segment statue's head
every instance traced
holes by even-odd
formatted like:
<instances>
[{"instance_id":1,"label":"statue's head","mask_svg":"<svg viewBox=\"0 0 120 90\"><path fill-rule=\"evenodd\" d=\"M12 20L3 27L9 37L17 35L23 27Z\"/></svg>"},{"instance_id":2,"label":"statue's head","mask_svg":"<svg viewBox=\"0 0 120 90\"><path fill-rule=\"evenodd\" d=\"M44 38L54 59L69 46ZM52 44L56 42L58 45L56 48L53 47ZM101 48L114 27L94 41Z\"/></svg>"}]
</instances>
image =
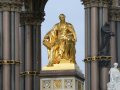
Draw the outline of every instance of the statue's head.
<instances>
[{"instance_id":1,"label":"statue's head","mask_svg":"<svg viewBox=\"0 0 120 90\"><path fill-rule=\"evenodd\" d=\"M60 21L65 21L65 15L64 14L60 14L59 17Z\"/></svg>"},{"instance_id":2,"label":"statue's head","mask_svg":"<svg viewBox=\"0 0 120 90\"><path fill-rule=\"evenodd\" d=\"M117 68L118 67L118 63L114 63L114 67Z\"/></svg>"},{"instance_id":3,"label":"statue's head","mask_svg":"<svg viewBox=\"0 0 120 90\"><path fill-rule=\"evenodd\" d=\"M109 24L111 23L107 22L106 21L105 26L109 26L108 27L111 25Z\"/></svg>"}]
</instances>

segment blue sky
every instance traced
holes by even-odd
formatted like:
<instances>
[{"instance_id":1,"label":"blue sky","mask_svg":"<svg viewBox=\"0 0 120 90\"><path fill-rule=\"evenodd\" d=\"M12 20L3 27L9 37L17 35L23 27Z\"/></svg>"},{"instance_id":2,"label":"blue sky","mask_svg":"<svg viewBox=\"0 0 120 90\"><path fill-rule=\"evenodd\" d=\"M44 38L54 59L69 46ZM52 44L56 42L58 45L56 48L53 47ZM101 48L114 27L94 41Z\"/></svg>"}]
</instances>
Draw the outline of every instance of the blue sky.
<instances>
[{"instance_id":1,"label":"blue sky","mask_svg":"<svg viewBox=\"0 0 120 90\"><path fill-rule=\"evenodd\" d=\"M77 63L82 71L84 72L85 68L84 70L84 62L83 62L85 50L85 40L84 36L85 31L84 26L84 7L81 2L81 0L48 0L48 1L45 8L45 14L46 12L45 20L42 24L41 32L42 34L42 41L43 39L43 38L48 31L53 27L53 25L59 22L58 16L60 15L58 14L64 13L66 16L66 21L71 23L71 25L72 23L76 32L77 37L76 50L76 59ZM42 43L41 41L42 47L42 66L43 66L47 65L48 61L47 49L46 48Z\"/></svg>"}]
</instances>

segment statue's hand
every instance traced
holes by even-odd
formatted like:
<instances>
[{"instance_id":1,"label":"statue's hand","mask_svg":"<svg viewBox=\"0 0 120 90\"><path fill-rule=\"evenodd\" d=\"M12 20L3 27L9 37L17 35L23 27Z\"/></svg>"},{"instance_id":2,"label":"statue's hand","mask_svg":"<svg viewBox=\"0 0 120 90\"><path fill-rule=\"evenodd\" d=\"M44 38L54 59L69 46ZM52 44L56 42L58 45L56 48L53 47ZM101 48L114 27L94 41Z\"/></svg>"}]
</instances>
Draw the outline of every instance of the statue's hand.
<instances>
[{"instance_id":1,"label":"statue's hand","mask_svg":"<svg viewBox=\"0 0 120 90\"><path fill-rule=\"evenodd\" d=\"M110 36L115 36L115 33L113 32L109 33L112 35Z\"/></svg>"},{"instance_id":2,"label":"statue's hand","mask_svg":"<svg viewBox=\"0 0 120 90\"><path fill-rule=\"evenodd\" d=\"M51 48L51 44L49 39L44 39L43 41L43 45L47 47L49 50Z\"/></svg>"}]
</instances>

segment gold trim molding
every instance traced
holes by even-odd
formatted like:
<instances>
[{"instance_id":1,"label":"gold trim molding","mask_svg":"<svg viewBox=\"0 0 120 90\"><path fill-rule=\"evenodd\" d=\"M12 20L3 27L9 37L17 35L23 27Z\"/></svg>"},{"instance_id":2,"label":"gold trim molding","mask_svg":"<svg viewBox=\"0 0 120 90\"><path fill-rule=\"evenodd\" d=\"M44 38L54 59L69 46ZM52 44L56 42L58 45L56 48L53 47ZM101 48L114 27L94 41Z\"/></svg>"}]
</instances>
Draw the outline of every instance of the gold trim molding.
<instances>
[{"instance_id":1,"label":"gold trim molding","mask_svg":"<svg viewBox=\"0 0 120 90\"><path fill-rule=\"evenodd\" d=\"M0 61L0 65L3 64L1 65L10 64L20 64L20 61L10 60L2 60Z\"/></svg>"},{"instance_id":2,"label":"gold trim molding","mask_svg":"<svg viewBox=\"0 0 120 90\"><path fill-rule=\"evenodd\" d=\"M26 72L21 72L20 75L23 76L29 76L27 75L31 76L38 75L40 73L36 71L24 71Z\"/></svg>"},{"instance_id":3,"label":"gold trim molding","mask_svg":"<svg viewBox=\"0 0 120 90\"><path fill-rule=\"evenodd\" d=\"M112 59L112 57L110 56L94 56L92 57L86 57L88 58L84 59L84 62L97 61L108 60L108 61Z\"/></svg>"}]
</instances>

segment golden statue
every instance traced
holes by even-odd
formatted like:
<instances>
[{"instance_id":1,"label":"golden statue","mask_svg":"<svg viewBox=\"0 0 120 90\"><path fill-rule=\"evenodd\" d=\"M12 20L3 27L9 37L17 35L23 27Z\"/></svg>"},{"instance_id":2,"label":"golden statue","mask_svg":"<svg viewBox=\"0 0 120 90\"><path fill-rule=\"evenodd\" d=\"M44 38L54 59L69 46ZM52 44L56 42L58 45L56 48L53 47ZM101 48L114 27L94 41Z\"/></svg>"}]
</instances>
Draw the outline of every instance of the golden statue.
<instances>
[{"instance_id":1,"label":"golden statue","mask_svg":"<svg viewBox=\"0 0 120 90\"><path fill-rule=\"evenodd\" d=\"M52 66L54 64L58 64L62 61L72 63L76 63L75 61L75 57L76 49L75 51L76 35L74 29L72 25L72 24L69 23L65 21L65 16L64 14L60 14L59 16L60 22L54 25L54 26L45 36L43 42L43 44L47 47L48 51L48 56L49 62L47 66Z\"/></svg>"}]
</instances>

